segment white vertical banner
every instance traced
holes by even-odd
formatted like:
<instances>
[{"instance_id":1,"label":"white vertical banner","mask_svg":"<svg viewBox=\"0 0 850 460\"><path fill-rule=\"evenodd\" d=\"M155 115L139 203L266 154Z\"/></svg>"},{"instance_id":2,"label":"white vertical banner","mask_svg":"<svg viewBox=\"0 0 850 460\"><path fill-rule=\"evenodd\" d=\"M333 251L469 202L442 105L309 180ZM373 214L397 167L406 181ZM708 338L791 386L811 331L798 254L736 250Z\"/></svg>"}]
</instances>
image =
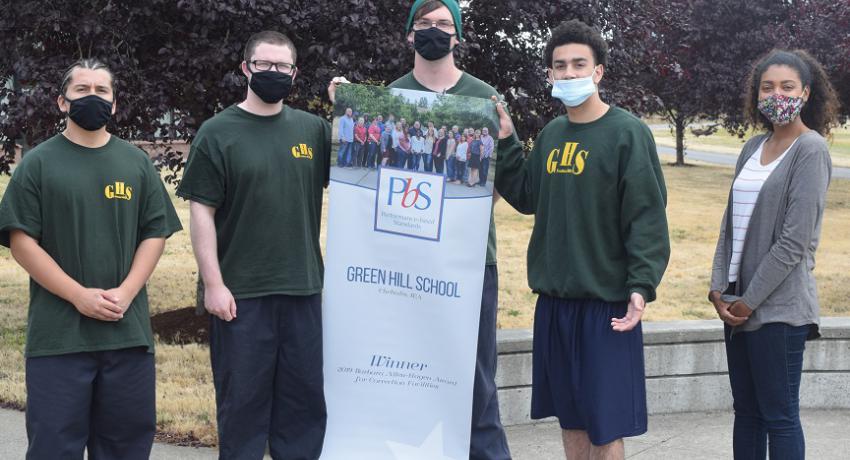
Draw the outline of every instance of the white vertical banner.
<instances>
[{"instance_id":1,"label":"white vertical banner","mask_svg":"<svg viewBox=\"0 0 850 460\"><path fill-rule=\"evenodd\" d=\"M342 168L334 166L331 173L323 303L325 393L328 407L328 423L322 459L429 459L468 459L472 397L481 298L492 197L492 184L473 187L449 182L444 175L393 168Z\"/></svg>"}]
</instances>

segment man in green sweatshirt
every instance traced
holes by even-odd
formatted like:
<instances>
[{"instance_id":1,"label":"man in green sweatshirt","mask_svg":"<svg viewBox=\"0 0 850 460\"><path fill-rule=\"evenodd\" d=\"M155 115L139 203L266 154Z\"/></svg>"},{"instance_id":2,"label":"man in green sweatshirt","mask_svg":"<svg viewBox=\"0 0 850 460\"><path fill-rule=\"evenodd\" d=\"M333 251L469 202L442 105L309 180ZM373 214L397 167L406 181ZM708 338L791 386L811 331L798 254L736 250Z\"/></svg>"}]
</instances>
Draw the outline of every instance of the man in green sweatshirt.
<instances>
[{"instance_id":1,"label":"man in green sweatshirt","mask_svg":"<svg viewBox=\"0 0 850 460\"><path fill-rule=\"evenodd\" d=\"M533 291L539 294L535 315L531 417L535 419L558 416L567 458L624 458L622 438L646 433L647 419L642 335L640 321L646 302L651 302L668 262L670 251L665 209L666 189L653 138L646 125L627 111L605 104L596 89L604 74L609 49L597 30L575 19L554 29L544 53L553 95L566 104L567 114L551 121L539 134L527 159L523 158L521 144L514 138L511 120L500 103L498 107L501 122L496 189L520 213L536 215L528 250L528 282Z\"/></svg>"}]
</instances>

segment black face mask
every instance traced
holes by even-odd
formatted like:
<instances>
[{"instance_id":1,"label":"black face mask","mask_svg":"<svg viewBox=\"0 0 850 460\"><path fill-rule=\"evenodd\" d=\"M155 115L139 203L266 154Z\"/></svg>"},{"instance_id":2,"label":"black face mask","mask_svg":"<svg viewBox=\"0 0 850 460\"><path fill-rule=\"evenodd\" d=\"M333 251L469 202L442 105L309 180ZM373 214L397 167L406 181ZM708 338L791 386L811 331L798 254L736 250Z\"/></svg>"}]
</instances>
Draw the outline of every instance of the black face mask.
<instances>
[{"instance_id":1,"label":"black face mask","mask_svg":"<svg viewBox=\"0 0 850 460\"><path fill-rule=\"evenodd\" d=\"M89 95L72 100L65 98L70 104L70 108L68 114L71 120L83 129L90 131L95 131L100 129L107 124L111 117L112 113L112 102L106 100L96 95Z\"/></svg>"},{"instance_id":2,"label":"black face mask","mask_svg":"<svg viewBox=\"0 0 850 460\"><path fill-rule=\"evenodd\" d=\"M440 59L446 56L452 51L451 42L452 35L434 27L426 29L414 31L414 48L417 53L427 60L432 61Z\"/></svg>"},{"instance_id":3,"label":"black face mask","mask_svg":"<svg viewBox=\"0 0 850 460\"><path fill-rule=\"evenodd\" d=\"M266 103L271 104L279 102L284 99L289 95L292 85L292 76L275 71L268 71L252 72L249 85L252 91L262 100Z\"/></svg>"}]
</instances>

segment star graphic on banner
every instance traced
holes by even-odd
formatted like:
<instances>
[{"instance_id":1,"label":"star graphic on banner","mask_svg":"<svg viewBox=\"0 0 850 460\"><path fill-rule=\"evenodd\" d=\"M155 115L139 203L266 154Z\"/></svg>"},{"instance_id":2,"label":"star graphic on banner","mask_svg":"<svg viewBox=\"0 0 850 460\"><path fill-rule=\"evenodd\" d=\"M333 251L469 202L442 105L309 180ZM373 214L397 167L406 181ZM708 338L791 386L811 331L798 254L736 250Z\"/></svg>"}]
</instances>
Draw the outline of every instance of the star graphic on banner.
<instances>
[{"instance_id":1,"label":"star graphic on banner","mask_svg":"<svg viewBox=\"0 0 850 460\"><path fill-rule=\"evenodd\" d=\"M386 441L388 446L397 460L456 460L445 455L443 449L443 437L442 422L440 422L434 428L421 445L415 446L390 441Z\"/></svg>"}]
</instances>

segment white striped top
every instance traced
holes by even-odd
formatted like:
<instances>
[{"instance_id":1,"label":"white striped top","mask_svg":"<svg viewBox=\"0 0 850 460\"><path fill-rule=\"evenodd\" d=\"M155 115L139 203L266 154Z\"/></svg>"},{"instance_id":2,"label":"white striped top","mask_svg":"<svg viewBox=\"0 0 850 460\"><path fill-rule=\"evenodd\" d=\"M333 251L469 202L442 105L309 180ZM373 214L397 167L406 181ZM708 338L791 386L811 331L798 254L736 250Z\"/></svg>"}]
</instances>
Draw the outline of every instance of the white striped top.
<instances>
[{"instance_id":1,"label":"white striped top","mask_svg":"<svg viewBox=\"0 0 850 460\"><path fill-rule=\"evenodd\" d=\"M729 270L729 282L737 282L743 247L750 219L761 189L766 180L796 142L796 139L783 154L767 165L760 164L764 141L748 160L733 184L733 191L732 196L733 200L732 213L733 239L731 260Z\"/></svg>"}]
</instances>

